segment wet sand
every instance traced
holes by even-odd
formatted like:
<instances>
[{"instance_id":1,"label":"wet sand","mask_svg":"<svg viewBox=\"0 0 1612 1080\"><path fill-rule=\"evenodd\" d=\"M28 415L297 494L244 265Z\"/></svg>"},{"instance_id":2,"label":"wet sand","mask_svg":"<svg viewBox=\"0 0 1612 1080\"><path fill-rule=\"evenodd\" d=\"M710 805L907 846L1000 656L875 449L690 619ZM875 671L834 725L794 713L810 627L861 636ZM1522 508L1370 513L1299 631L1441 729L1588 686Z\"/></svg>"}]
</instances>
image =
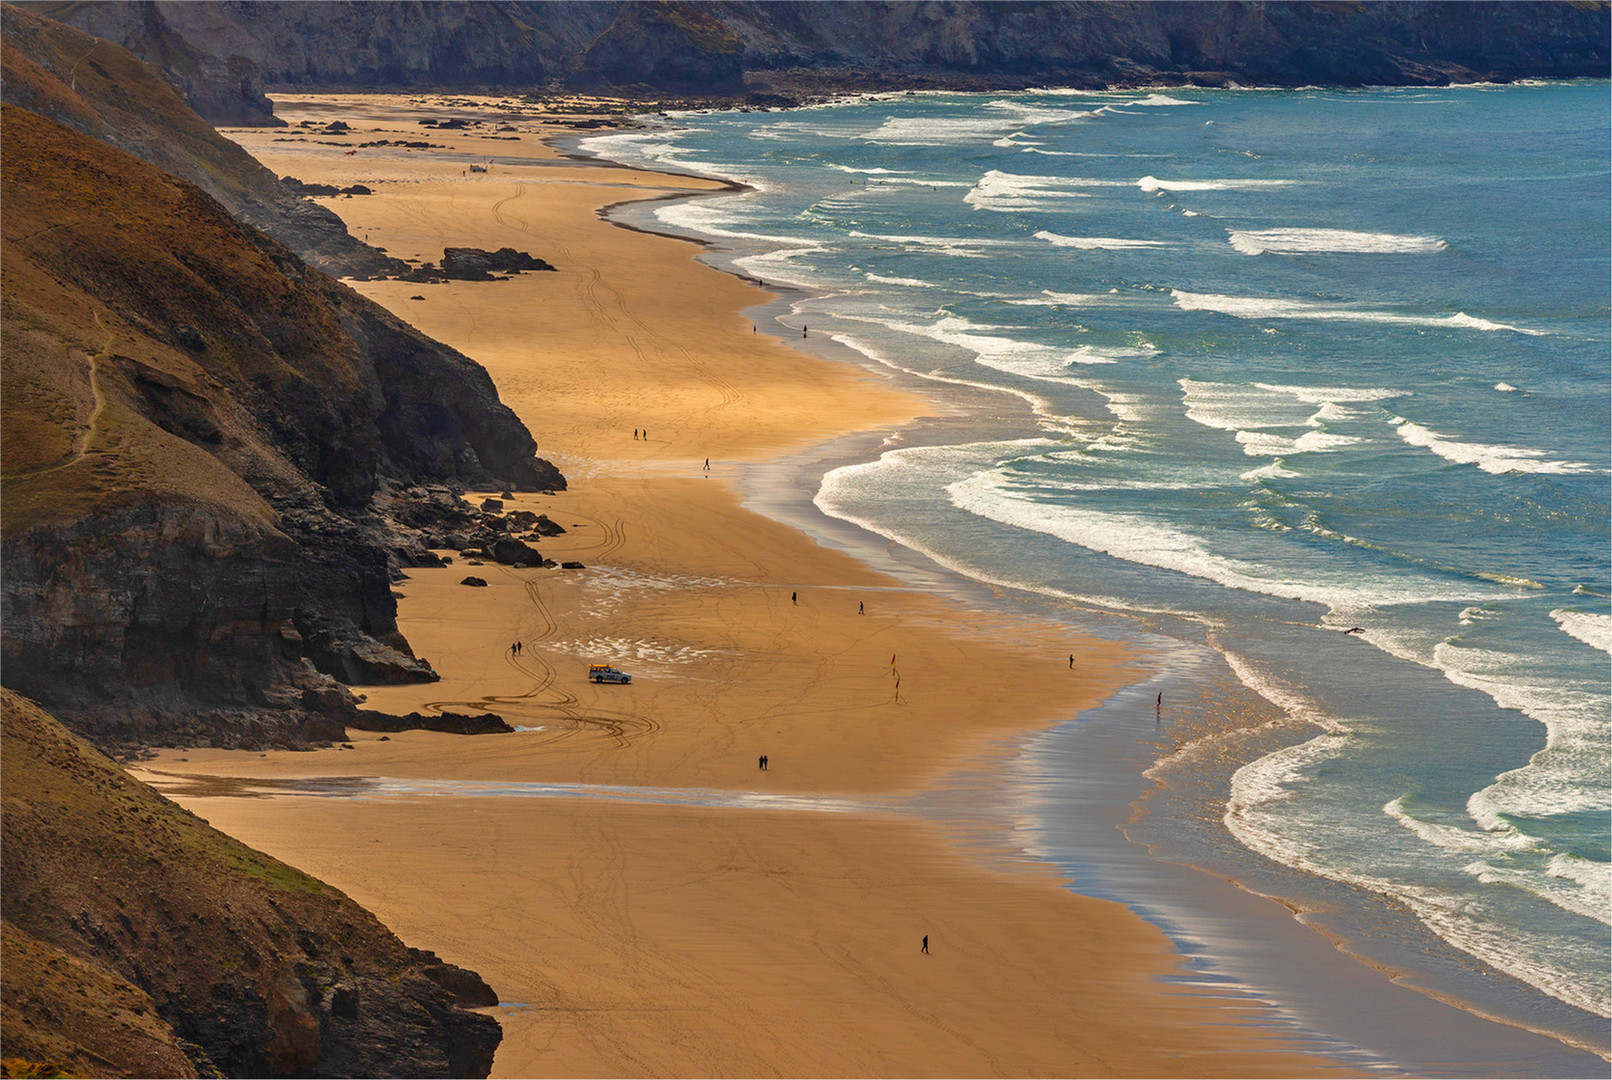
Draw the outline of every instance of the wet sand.
<instances>
[{"instance_id":1,"label":"wet sand","mask_svg":"<svg viewBox=\"0 0 1612 1080\"><path fill-rule=\"evenodd\" d=\"M1073 638L1065 626L968 606L897 581L739 505L738 470L855 431L893 431L936 407L860 369L810 356L753 330L743 314L770 294L692 261L696 245L607 225L598 208L627 199L723 189L715 183L566 160L539 140L563 130L531 117L460 108L491 123L459 133L422 129L417 120L456 109L416 98L281 98L288 121L344 119L351 136L259 131L232 133L278 173L311 182L368 184L377 195L327 200L356 233L400 256L440 259L443 246L518 247L558 267L490 283L357 282L354 287L482 363L573 490L515 499L569 529L539 545L547 557L584 562L582 571L453 566L411 571L400 602L400 628L444 678L427 686L365 688L376 709L493 708L523 730L504 736L354 735L351 748L304 753L164 752L147 774L217 826L342 888L409 941L483 973L506 1003L495 1075L946 1075L1241 1076L1322 1074L1336 1067L1289 1045L1236 996L1170 982L1182 962L1161 933L1119 904L1073 895L1051 869L1015 858L1011 834L963 837L922 810L926 793L988 802L991 771L1025 736L1073 716L1146 674L1147 657L1121 643ZM185 775L263 779L378 776L398 782L325 796L178 786ZM424 152L275 141L302 135L340 144L406 136L444 146ZM587 683L587 663L610 660L635 675L628 686ZM573 784L538 798L477 784ZM646 791L690 791L688 802L643 796ZM483 139L507 122L518 141ZM469 572L489 580L484 590L457 584Z\"/></svg>"}]
</instances>

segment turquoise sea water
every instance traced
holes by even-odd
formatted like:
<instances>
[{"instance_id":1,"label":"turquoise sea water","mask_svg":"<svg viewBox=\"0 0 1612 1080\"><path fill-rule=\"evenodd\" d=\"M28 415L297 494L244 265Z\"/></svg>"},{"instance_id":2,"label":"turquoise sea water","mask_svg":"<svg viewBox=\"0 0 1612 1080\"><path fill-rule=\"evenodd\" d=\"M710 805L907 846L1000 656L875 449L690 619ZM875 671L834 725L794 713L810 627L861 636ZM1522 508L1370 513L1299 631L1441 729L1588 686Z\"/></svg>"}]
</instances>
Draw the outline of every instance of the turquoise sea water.
<instances>
[{"instance_id":1,"label":"turquoise sea water","mask_svg":"<svg viewBox=\"0 0 1612 1080\"><path fill-rule=\"evenodd\" d=\"M1606 83L1436 89L907 95L788 112L678 115L649 130L588 140L586 149L621 160L742 180L744 194L662 205L648 224L716 241L718 262L799 293L783 322L833 338L957 404L943 440L917 438L823 477L817 506L978 580L1129 619L1203 649L1299 730L1234 763L1210 799L1218 841L1290 874L1349 887L1358 928L1400 919L1516 986L1484 1003L1516 1023L1604 1036L1612 1005L1609 843L1609 453L1612 188ZM1394 914L1364 914L1384 897ZM1415 968L1409 945L1392 962Z\"/></svg>"}]
</instances>

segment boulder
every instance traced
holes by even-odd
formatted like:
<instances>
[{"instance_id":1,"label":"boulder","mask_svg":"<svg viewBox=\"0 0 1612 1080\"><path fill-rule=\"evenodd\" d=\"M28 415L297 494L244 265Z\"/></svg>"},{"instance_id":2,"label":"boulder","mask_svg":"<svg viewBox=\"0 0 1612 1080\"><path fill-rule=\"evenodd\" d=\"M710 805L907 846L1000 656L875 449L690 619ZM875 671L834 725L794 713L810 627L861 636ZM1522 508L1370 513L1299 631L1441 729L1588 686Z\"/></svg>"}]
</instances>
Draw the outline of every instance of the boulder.
<instances>
[{"instance_id":1,"label":"boulder","mask_svg":"<svg viewBox=\"0 0 1612 1080\"><path fill-rule=\"evenodd\" d=\"M512 537L503 537L494 542L491 549L492 556L499 563L507 565L520 564L531 566L540 565L544 559L536 548Z\"/></svg>"},{"instance_id":2,"label":"boulder","mask_svg":"<svg viewBox=\"0 0 1612 1080\"><path fill-rule=\"evenodd\" d=\"M461 581L461 585L476 587L487 587L487 583L484 579L474 576L468 576Z\"/></svg>"}]
</instances>

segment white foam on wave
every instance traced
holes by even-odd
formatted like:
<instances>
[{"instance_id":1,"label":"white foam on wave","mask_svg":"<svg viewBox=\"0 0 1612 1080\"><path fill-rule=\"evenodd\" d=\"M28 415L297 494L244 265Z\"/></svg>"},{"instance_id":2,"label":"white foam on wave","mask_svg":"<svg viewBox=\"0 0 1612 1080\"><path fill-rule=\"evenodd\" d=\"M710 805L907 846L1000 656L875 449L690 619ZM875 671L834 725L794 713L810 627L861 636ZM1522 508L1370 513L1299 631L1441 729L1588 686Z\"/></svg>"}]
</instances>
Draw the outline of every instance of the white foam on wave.
<instances>
[{"instance_id":1,"label":"white foam on wave","mask_svg":"<svg viewBox=\"0 0 1612 1080\"><path fill-rule=\"evenodd\" d=\"M937 287L932 283L918 279L886 276L866 271L864 275L870 282L916 288L932 288Z\"/></svg>"},{"instance_id":2,"label":"white foam on wave","mask_svg":"<svg viewBox=\"0 0 1612 1080\"><path fill-rule=\"evenodd\" d=\"M1036 380L1063 383L1067 382L1071 365L1114 364L1116 359L1088 347L1073 349L1030 342L994 332L1005 328L987 324L977 324L963 317L949 316L929 325L895 318L880 321L891 329L951 345L973 353L976 362L991 369Z\"/></svg>"},{"instance_id":3,"label":"white foam on wave","mask_svg":"<svg viewBox=\"0 0 1612 1080\"><path fill-rule=\"evenodd\" d=\"M1347 321L1442 328L1462 328L1486 331L1507 331L1541 337L1545 332L1473 317L1460 312L1450 316L1410 315L1349 307L1344 305L1266 297L1244 297L1194 293L1172 289L1171 296L1178 307L1187 311L1208 311L1251 320L1278 319L1302 319L1322 321Z\"/></svg>"},{"instance_id":4,"label":"white foam on wave","mask_svg":"<svg viewBox=\"0 0 1612 1080\"><path fill-rule=\"evenodd\" d=\"M1457 853L1489 855L1505 852L1539 850L1542 846L1539 841L1520 832L1513 827L1503 824L1494 831L1477 830L1423 820L1410 813L1405 804L1405 796L1400 796L1382 807L1385 814L1424 841L1444 851Z\"/></svg>"},{"instance_id":5,"label":"white foam on wave","mask_svg":"<svg viewBox=\"0 0 1612 1080\"><path fill-rule=\"evenodd\" d=\"M1157 93L1153 93L1144 98L1138 100L1119 103L1122 107L1161 107L1194 106L1202 105L1202 102L1180 99Z\"/></svg>"},{"instance_id":6,"label":"white foam on wave","mask_svg":"<svg viewBox=\"0 0 1612 1080\"><path fill-rule=\"evenodd\" d=\"M1450 325L1485 331L1509 331L1531 336L1546 336L1546 331L1525 328L1481 318L1458 312L1447 320Z\"/></svg>"},{"instance_id":7,"label":"white foam on wave","mask_svg":"<svg viewBox=\"0 0 1612 1080\"><path fill-rule=\"evenodd\" d=\"M1496 391L1509 393L1514 392L1518 392L1518 388L1506 382L1501 382L1496 384L1494 388Z\"/></svg>"},{"instance_id":8,"label":"white foam on wave","mask_svg":"<svg viewBox=\"0 0 1612 1080\"><path fill-rule=\"evenodd\" d=\"M975 515L1029 531L1041 533L1122 560L1176 572L1228 587L1285 599L1318 602L1333 607L1369 607L1405 601L1457 600L1474 598L1474 590L1457 583L1445 583L1411 571L1381 570L1367 576L1346 565L1338 566L1329 561L1314 561L1300 569L1280 560L1260 562L1218 554L1204 538L1185 531L1164 518L1138 512L1095 509L1083 505L1040 501L1001 470L987 470L946 488L951 504ZM1306 558L1304 549L1289 549L1293 557Z\"/></svg>"},{"instance_id":9,"label":"white foam on wave","mask_svg":"<svg viewBox=\"0 0 1612 1080\"><path fill-rule=\"evenodd\" d=\"M1291 186L1298 181L1278 179L1226 179L1204 180L1164 180L1148 175L1135 182L1137 187L1146 193L1224 191L1249 191Z\"/></svg>"},{"instance_id":10,"label":"white foam on wave","mask_svg":"<svg viewBox=\"0 0 1612 1080\"><path fill-rule=\"evenodd\" d=\"M839 164L831 163L826 166L833 170L856 174L863 174L885 176L910 173L910 170L894 170L878 167L856 167Z\"/></svg>"},{"instance_id":11,"label":"white foam on wave","mask_svg":"<svg viewBox=\"0 0 1612 1080\"><path fill-rule=\"evenodd\" d=\"M1247 471L1239 475L1239 479L1252 482L1274 479L1294 478L1303 474L1287 468L1283 460L1278 456L1274 461Z\"/></svg>"},{"instance_id":12,"label":"white foam on wave","mask_svg":"<svg viewBox=\"0 0 1612 1080\"><path fill-rule=\"evenodd\" d=\"M1041 295L1032 297L1018 297L1000 296L994 297L1014 306L1047 307L1082 307L1100 304L1110 304L1123 298L1123 294L1116 288L1105 293L1089 294L1064 293L1043 289Z\"/></svg>"},{"instance_id":13,"label":"white foam on wave","mask_svg":"<svg viewBox=\"0 0 1612 1080\"><path fill-rule=\"evenodd\" d=\"M1591 976L1553 959L1560 950L1549 928L1539 931L1488 915L1482 893L1418 884L1392 869L1370 872L1327 842L1329 822L1294 817L1307 811L1293 801L1333 761L1347 756L1350 740L1347 722L1319 715L1309 702L1266 678L1230 652L1226 655L1239 679L1293 717L1324 725L1328 732L1302 744L1284 748L1241 767L1233 776L1223 822L1244 847L1284 865L1382 893L1403 903L1438 937L1563 1001L1601 1015L1612 1015L1612 990L1605 975ZM1502 819L1477 820L1478 831L1416 819L1397 798L1382 808L1385 815L1430 848L1427 854L1397 847L1390 835L1376 840L1402 862L1425 863L1444 853L1478 883L1512 885L1574 914L1606 922L1608 866L1561 853L1551 858L1544 874L1512 870L1518 858L1538 860L1549 849Z\"/></svg>"},{"instance_id":14,"label":"white foam on wave","mask_svg":"<svg viewBox=\"0 0 1612 1080\"><path fill-rule=\"evenodd\" d=\"M1550 612L1551 617L1565 633L1582 642L1603 652L1612 653L1612 614L1583 612L1566 609L1557 609Z\"/></svg>"},{"instance_id":15,"label":"white foam on wave","mask_svg":"<svg viewBox=\"0 0 1612 1080\"><path fill-rule=\"evenodd\" d=\"M1458 441L1402 417L1394 417L1391 421L1400 437L1407 444L1425 449L1453 463L1472 465L1490 474L1524 473L1564 475L1607 472L1587 463L1552 460L1545 451L1532 448Z\"/></svg>"},{"instance_id":16,"label":"white foam on wave","mask_svg":"<svg viewBox=\"0 0 1612 1080\"><path fill-rule=\"evenodd\" d=\"M1552 858L1542 874L1531 867L1521 868L1479 860L1465 867L1476 879L1486 884L1501 884L1524 889L1566 911L1604 924L1612 922L1612 866L1561 853Z\"/></svg>"},{"instance_id":17,"label":"white foam on wave","mask_svg":"<svg viewBox=\"0 0 1612 1080\"><path fill-rule=\"evenodd\" d=\"M1057 247L1073 248L1084 250L1109 250L1116 251L1165 247L1170 245L1160 241L1114 238L1076 237L1062 235L1045 230L1034 233L1035 238L1043 240Z\"/></svg>"},{"instance_id":18,"label":"white foam on wave","mask_svg":"<svg viewBox=\"0 0 1612 1080\"><path fill-rule=\"evenodd\" d=\"M1329 452L1362 442L1359 438L1328 433L1321 431L1310 431L1296 438L1261 431L1239 431L1235 437L1246 455L1260 457L1284 457L1297 454Z\"/></svg>"},{"instance_id":19,"label":"white foam on wave","mask_svg":"<svg viewBox=\"0 0 1612 1080\"><path fill-rule=\"evenodd\" d=\"M1264 230L1227 230L1229 242L1234 249L1247 255L1336 253L1351 254L1430 254L1445 250L1448 246L1445 241L1433 236L1412 236L1322 228L1280 228Z\"/></svg>"},{"instance_id":20,"label":"white foam on wave","mask_svg":"<svg viewBox=\"0 0 1612 1080\"><path fill-rule=\"evenodd\" d=\"M1036 210L1059 210L1065 208L1057 200L1091 198L1090 188L1119 186L1119 182L1041 175L1014 174L991 169L976 182L963 201L976 209L998 212L1020 212Z\"/></svg>"},{"instance_id":21,"label":"white foam on wave","mask_svg":"<svg viewBox=\"0 0 1612 1080\"><path fill-rule=\"evenodd\" d=\"M903 252L922 252L962 258L986 258L985 249L1007 246L1010 242L991 238L943 237L909 235L871 234L857 230L852 230L847 233L850 238L879 241Z\"/></svg>"},{"instance_id":22,"label":"white foam on wave","mask_svg":"<svg viewBox=\"0 0 1612 1080\"><path fill-rule=\"evenodd\" d=\"M875 363L901 373L929 381L1012 396L1028 405L1042 429L1063 434L1074 434L1083 425L1080 420L1057 413L1045 397L1018 388L960 378L935 371L922 371L897 361L880 349L853 335L835 332L830 339L864 356ZM872 323L882 326L890 325L884 320L841 314L842 319Z\"/></svg>"},{"instance_id":23,"label":"white foam on wave","mask_svg":"<svg viewBox=\"0 0 1612 1080\"><path fill-rule=\"evenodd\" d=\"M967 117L891 117L878 127L856 137L878 145L917 146L959 145L974 142L992 142L1024 127L1068 123L1091 115L1090 111L1052 109L1010 101L994 101Z\"/></svg>"},{"instance_id":24,"label":"white foam on wave","mask_svg":"<svg viewBox=\"0 0 1612 1080\"><path fill-rule=\"evenodd\" d=\"M1232 432L1247 456L1287 457L1294 454L1329 452L1362 442L1361 438L1325 430L1325 425L1356 420L1358 414L1338 403L1377 400L1395 395L1393 391L1375 388L1319 387L1222 383L1184 378L1180 380L1187 418L1204 426ZM1285 433L1302 428L1309 429L1297 434Z\"/></svg>"},{"instance_id":25,"label":"white foam on wave","mask_svg":"<svg viewBox=\"0 0 1612 1080\"><path fill-rule=\"evenodd\" d=\"M890 118L879 127L863 133L859 138L870 143L899 146L931 146L977 142L990 142L1018 126L1015 122L996 117L964 118L927 117L923 118Z\"/></svg>"},{"instance_id":26,"label":"white foam on wave","mask_svg":"<svg viewBox=\"0 0 1612 1080\"><path fill-rule=\"evenodd\" d=\"M1305 743L1274 752L1236 771L1223 821L1235 838L1249 849L1283 865L1378 892L1402 902L1438 937L1560 1000L1599 1015L1612 1015L1607 975L1585 977L1584 972L1553 961L1559 944L1548 929L1541 931L1488 917L1481 897L1442 886L1420 886L1388 872L1374 873L1341 864L1324 841L1325 830L1319 822L1309 829L1296 829L1284 806L1331 761L1347 753L1347 736L1322 735ZM1480 858L1461 868L1479 882L1514 884L1566 910L1589 915L1598 901L1592 888L1539 886L1540 875L1504 874L1488 861ZM1458 858L1461 843L1425 822L1414 827L1389 804L1385 812L1436 849L1446 844Z\"/></svg>"},{"instance_id":27,"label":"white foam on wave","mask_svg":"<svg viewBox=\"0 0 1612 1080\"><path fill-rule=\"evenodd\" d=\"M820 247L821 241L803 237L760 233L735 226L743 218L734 212L732 202L724 200L725 205L716 205L708 201L670 203L655 210L655 218L670 227L696 233L735 239L751 240L805 247Z\"/></svg>"},{"instance_id":28,"label":"white foam on wave","mask_svg":"<svg viewBox=\"0 0 1612 1080\"><path fill-rule=\"evenodd\" d=\"M831 250L816 247L779 250L735 259L734 266L761 281L771 284L783 284L805 289L824 288L828 284L818 271L796 265L794 259Z\"/></svg>"}]
</instances>

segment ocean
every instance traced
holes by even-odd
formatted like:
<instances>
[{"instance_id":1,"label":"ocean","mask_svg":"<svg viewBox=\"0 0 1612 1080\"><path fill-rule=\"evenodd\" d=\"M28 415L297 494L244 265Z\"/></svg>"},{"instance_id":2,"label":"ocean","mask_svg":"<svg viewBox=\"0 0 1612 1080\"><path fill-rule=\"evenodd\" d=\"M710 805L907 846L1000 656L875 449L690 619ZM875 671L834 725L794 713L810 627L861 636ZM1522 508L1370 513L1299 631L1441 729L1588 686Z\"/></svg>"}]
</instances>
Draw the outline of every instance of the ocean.
<instances>
[{"instance_id":1,"label":"ocean","mask_svg":"<svg viewBox=\"0 0 1612 1080\"><path fill-rule=\"evenodd\" d=\"M841 346L865 364L930 393L942 413L814 481L821 514L1073 625L1143 641L1156 661L1152 680L1026 745L1022 803L1035 853L1078 870L1075 887L1121 898L1190 940L1191 896L1149 906L1130 855L1096 853L1068 792L1097 741L1138 748L1116 828L1142 860L1197 865L1285 903L1350 952L1461 1008L1605 1053L1612 1006L1609 479L1612 474L1612 119L1606 82L1342 91L1169 90L876 96L786 112L676 113L640 130L584 140L583 150L632 164L734 179L745 191L617 211L617 219L710 242L706 259L783 294L762 328Z\"/></svg>"}]
</instances>

